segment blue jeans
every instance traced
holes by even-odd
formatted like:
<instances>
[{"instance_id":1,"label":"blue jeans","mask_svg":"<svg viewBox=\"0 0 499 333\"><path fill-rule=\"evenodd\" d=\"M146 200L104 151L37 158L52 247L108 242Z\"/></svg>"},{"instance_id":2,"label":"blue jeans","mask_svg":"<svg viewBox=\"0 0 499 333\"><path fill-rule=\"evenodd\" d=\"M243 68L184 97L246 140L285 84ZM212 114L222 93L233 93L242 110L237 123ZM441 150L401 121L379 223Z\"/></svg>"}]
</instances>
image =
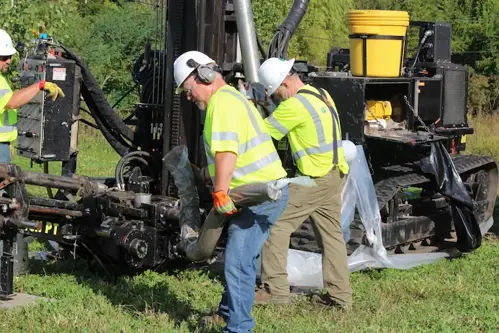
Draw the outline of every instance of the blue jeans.
<instances>
[{"instance_id":1,"label":"blue jeans","mask_svg":"<svg viewBox=\"0 0 499 333\"><path fill-rule=\"evenodd\" d=\"M255 324L254 320L251 316L251 312L254 302L254 298L256 278L256 269L257 258L269 234L269 230L283 212L287 204L289 197L287 185L282 191L282 198L274 202L265 202L259 205L243 209L238 215L231 219L228 229L228 239L225 251L224 271L226 286L217 312L226 319L226 326L223 331L227 333L251 332Z\"/></svg>"},{"instance_id":2,"label":"blue jeans","mask_svg":"<svg viewBox=\"0 0 499 333\"><path fill-rule=\"evenodd\" d=\"M11 159L10 145L5 143L0 143L0 163L10 163Z\"/></svg>"}]
</instances>

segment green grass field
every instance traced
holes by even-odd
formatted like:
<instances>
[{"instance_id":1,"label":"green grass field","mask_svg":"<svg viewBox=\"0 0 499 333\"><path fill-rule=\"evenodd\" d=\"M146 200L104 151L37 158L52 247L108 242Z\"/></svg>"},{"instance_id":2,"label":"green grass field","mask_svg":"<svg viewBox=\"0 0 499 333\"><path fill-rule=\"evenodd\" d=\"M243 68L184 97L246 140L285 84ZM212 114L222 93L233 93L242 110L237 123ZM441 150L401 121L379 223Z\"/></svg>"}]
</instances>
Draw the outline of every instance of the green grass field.
<instances>
[{"instance_id":1,"label":"green grass field","mask_svg":"<svg viewBox=\"0 0 499 333\"><path fill-rule=\"evenodd\" d=\"M293 305L255 307L253 312L257 323L255 332L498 332L499 327L499 231L497 226L478 250L461 258L443 261L405 271L388 269L353 273L351 278L354 295L354 308L349 314L345 314L311 305L307 300L298 298ZM185 270L162 274L150 271L134 277L121 277L116 285L105 282L91 273L84 262L71 260L62 262L49 262L33 261L30 274L15 278L15 290L50 298L51 302L44 302L26 307L0 311L0 332L202 332L197 323L200 318L216 309L222 288L219 278L200 270ZM118 156L100 137L80 141L81 152L78 173L99 176L113 175ZM493 132L489 121L482 120L477 131L480 136L467 139L470 150L494 155L498 159L499 141L497 127ZM39 165L30 170L28 161L16 158L15 162L28 170L43 171ZM40 250L44 244L36 242L30 244L31 250ZM45 190L31 188L29 192L44 196ZM53 166L50 172L58 174L61 168ZM221 327L213 327L206 332L219 332ZM498 208L496 222L499 217Z\"/></svg>"}]
</instances>

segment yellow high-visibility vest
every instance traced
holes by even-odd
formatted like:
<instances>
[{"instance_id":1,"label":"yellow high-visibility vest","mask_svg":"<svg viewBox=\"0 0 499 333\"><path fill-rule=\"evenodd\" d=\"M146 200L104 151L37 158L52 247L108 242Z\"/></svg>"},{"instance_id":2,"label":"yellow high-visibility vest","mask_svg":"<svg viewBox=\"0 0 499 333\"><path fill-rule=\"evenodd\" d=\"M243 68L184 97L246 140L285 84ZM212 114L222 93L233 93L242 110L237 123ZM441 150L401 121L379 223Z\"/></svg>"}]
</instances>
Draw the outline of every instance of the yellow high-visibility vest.
<instances>
[{"instance_id":1,"label":"yellow high-visibility vest","mask_svg":"<svg viewBox=\"0 0 499 333\"><path fill-rule=\"evenodd\" d=\"M232 152L237 155L237 161L230 185L230 189L251 183L260 182L266 182L286 177L287 175L263 120L255 106L251 103L236 89L228 85L221 88L213 95L208 103L204 131L204 142L209 172L211 179L215 184L215 153L220 152Z\"/></svg>"},{"instance_id":2,"label":"yellow high-visibility vest","mask_svg":"<svg viewBox=\"0 0 499 333\"><path fill-rule=\"evenodd\" d=\"M6 108L6 106L12 96L13 93L7 81L1 73L0 75L0 142L12 142L16 140L18 134L17 129L17 110L11 110Z\"/></svg>"},{"instance_id":3,"label":"yellow high-visibility vest","mask_svg":"<svg viewBox=\"0 0 499 333\"><path fill-rule=\"evenodd\" d=\"M321 91L310 85L306 85L297 91L296 95L280 103L271 116L264 119L271 135L274 139L279 140L286 135L288 135L294 162L301 174L316 177L321 177L327 174L333 167L337 167L344 174L349 173L349 167L345 159L342 145L341 126L334 102L325 89ZM325 103L323 97L327 101L329 105Z\"/></svg>"}]
</instances>

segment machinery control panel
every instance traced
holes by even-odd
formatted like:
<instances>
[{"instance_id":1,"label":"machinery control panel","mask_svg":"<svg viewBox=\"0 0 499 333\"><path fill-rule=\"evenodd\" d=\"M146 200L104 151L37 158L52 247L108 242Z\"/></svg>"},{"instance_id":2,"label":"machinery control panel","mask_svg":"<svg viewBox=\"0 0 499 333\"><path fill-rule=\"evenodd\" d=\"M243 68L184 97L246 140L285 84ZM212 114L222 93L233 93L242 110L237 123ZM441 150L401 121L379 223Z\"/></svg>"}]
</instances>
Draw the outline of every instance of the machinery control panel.
<instances>
[{"instance_id":1,"label":"machinery control panel","mask_svg":"<svg viewBox=\"0 0 499 333\"><path fill-rule=\"evenodd\" d=\"M49 53L45 54L29 56L23 59L20 81L22 89L41 80L57 84L63 91L65 96L54 101L50 98L45 96L45 92L41 91L27 104L18 110L18 138L16 148L18 154L38 162L51 161L68 161L70 157L77 150L77 131L80 102L81 71L74 60L62 59Z\"/></svg>"}]
</instances>

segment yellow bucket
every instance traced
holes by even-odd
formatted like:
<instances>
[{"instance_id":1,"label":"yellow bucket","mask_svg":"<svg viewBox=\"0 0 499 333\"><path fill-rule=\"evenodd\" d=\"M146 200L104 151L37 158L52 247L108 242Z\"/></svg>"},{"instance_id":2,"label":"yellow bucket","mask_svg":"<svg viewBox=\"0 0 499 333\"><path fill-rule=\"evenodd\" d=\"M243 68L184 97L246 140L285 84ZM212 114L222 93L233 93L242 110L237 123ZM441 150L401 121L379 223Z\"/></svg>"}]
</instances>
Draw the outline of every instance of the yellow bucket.
<instances>
[{"instance_id":1,"label":"yellow bucket","mask_svg":"<svg viewBox=\"0 0 499 333\"><path fill-rule=\"evenodd\" d=\"M349 29L350 47L350 64L352 75L356 76L373 77L397 77L401 75L405 46L406 35L409 24L409 13L405 11L371 10L353 10L348 12L347 19Z\"/></svg>"}]
</instances>

